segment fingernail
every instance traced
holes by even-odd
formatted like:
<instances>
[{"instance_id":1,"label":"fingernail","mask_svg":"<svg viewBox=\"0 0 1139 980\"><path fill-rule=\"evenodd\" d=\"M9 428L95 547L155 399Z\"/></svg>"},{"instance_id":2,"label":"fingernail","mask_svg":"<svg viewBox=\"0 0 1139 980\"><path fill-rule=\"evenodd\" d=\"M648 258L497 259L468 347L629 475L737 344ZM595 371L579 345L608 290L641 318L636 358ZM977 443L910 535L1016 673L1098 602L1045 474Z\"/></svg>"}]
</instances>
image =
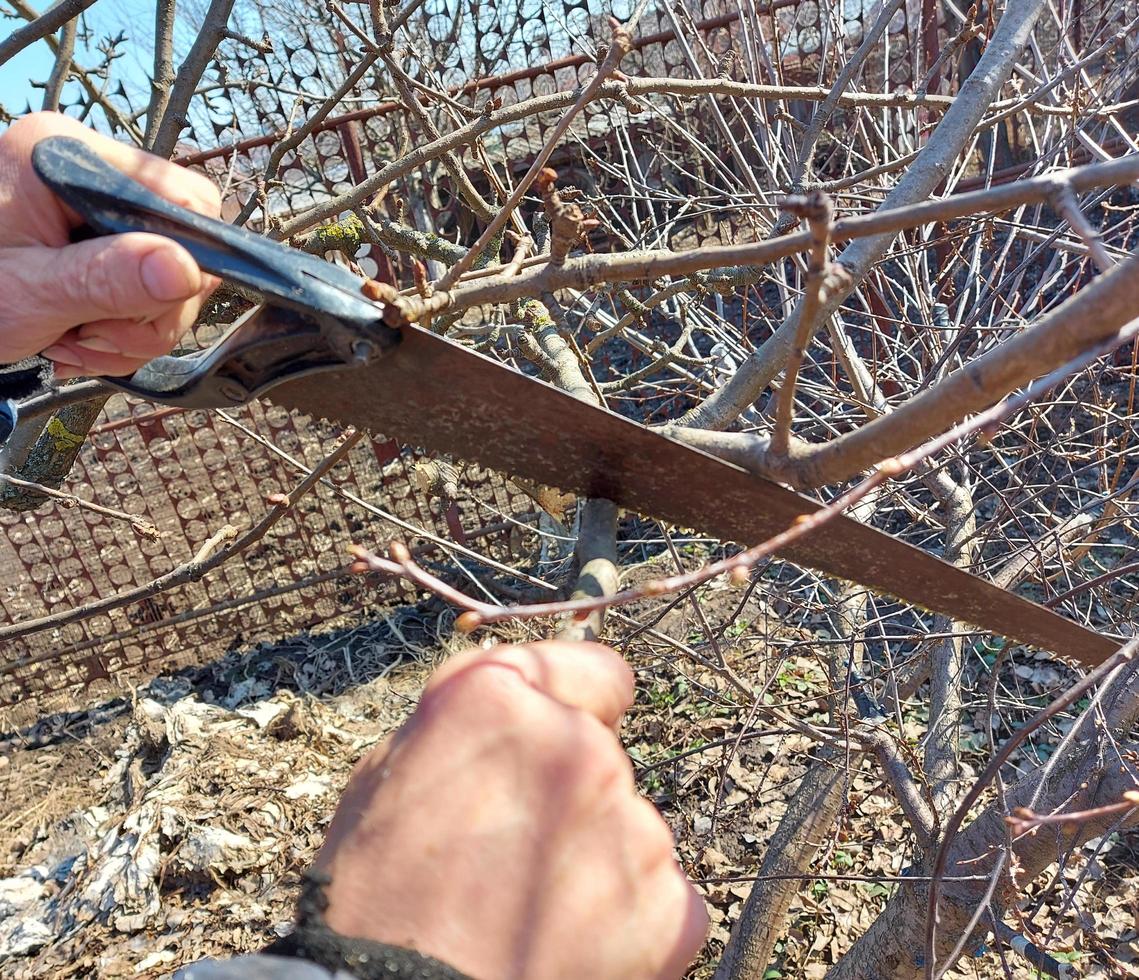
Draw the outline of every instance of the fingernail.
<instances>
[{"instance_id":1,"label":"fingernail","mask_svg":"<svg viewBox=\"0 0 1139 980\"><path fill-rule=\"evenodd\" d=\"M53 369L53 375L57 381L63 381L75 378L87 376L88 372L81 368L56 365Z\"/></svg>"},{"instance_id":2,"label":"fingernail","mask_svg":"<svg viewBox=\"0 0 1139 980\"><path fill-rule=\"evenodd\" d=\"M46 348L42 353L43 357L58 364L76 367L82 366L83 362L81 358L66 347L61 345Z\"/></svg>"},{"instance_id":3,"label":"fingernail","mask_svg":"<svg viewBox=\"0 0 1139 980\"><path fill-rule=\"evenodd\" d=\"M103 337L97 336L86 338L80 338L74 341L75 345L95 352L118 355L123 353L120 347L111 341Z\"/></svg>"},{"instance_id":4,"label":"fingernail","mask_svg":"<svg viewBox=\"0 0 1139 980\"><path fill-rule=\"evenodd\" d=\"M190 298L200 289L201 276L197 267L186 253L180 249L161 246L148 254L142 260L140 271L143 284L153 299L162 302L171 302Z\"/></svg>"}]
</instances>

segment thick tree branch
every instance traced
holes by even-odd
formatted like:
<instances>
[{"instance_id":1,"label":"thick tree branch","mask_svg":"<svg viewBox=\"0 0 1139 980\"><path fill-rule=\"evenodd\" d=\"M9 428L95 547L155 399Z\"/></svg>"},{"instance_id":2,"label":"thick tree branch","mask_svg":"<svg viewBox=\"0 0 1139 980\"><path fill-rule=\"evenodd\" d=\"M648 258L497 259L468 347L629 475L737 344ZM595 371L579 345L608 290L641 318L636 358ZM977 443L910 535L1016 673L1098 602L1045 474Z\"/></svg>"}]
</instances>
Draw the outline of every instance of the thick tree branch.
<instances>
[{"instance_id":1,"label":"thick tree branch","mask_svg":"<svg viewBox=\"0 0 1139 980\"><path fill-rule=\"evenodd\" d=\"M30 412L22 419L9 445L4 447L3 465L5 472L28 484L58 488L69 473L89 431L110 395L108 391L88 400L66 405L50 417L33 417ZM45 498L39 491L8 483L0 491L0 507L18 511L34 509L44 503Z\"/></svg>"},{"instance_id":2,"label":"thick tree branch","mask_svg":"<svg viewBox=\"0 0 1139 980\"><path fill-rule=\"evenodd\" d=\"M794 439L785 458L771 454L767 437L705 430L674 431L690 444L733 460L758 473L788 482L798 487L817 487L839 482L896 455L950 427L957 420L989 408L1008 393L1070 363L1107 342L1135 319L1139 306L1139 253L1135 253L1109 270L1019 334L982 355L889 413L825 444L809 444Z\"/></svg>"},{"instance_id":3,"label":"thick tree branch","mask_svg":"<svg viewBox=\"0 0 1139 980\"><path fill-rule=\"evenodd\" d=\"M576 555L579 573L569 600L602 600L617 593L620 583L616 542L618 508L613 502L599 498L580 501L580 515ZM548 308L553 303L549 300L547 305L534 301L527 305L528 314L523 316L533 324L534 330L521 336L524 349L550 382L581 399L595 405L601 405L600 396L586 378L580 362L571 347L559 333ZM597 640L601 635L607 607L603 604L567 616L557 636L566 640Z\"/></svg>"},{"instance_id":4,"label":"thick tree branch","mask_svg":"<svg viewBox=\"0 0 1139 980\"><path fill-rule=\"evenodd\" d=\"M787 451L794 414L794 401L799 371L809 342L817 329L819 311L829 291L843 289L843 275L829 277L835 281L828 281L828 252L833 216L833 203L824 193L814 192L806 197L793 197L786 200L783 206L788 213L807 220L811 242L805 280L801 312L785 373L785 378L777 397L775 424L771 435L770 452L781 457Z\"/></svg>"},{"instance_id":5,"label":"thick tree branch","mask_svg":"<svg viewBox=\"0 0 1139 980\"><path fill-rule=\"evenodd\" d=\"M51 74L45 87L42 107L43 111L57 111L64 86L70 77L78 24L78 17L66 22L60 33L56 50L55 60Z\"/></svg>"},{"instance_id":6,"label":"thick tree branch","mask_svg":"<svg viewBox=\"0 0 1139 980\"><path fill-rule=\"evenodd\" d=\"M821 751L821 758L810 765L791 798L775 832L768 841L756 883L748 895L716 971L714 980L750 980L763 977L776 943L784 933L786 916L791 903L802 887L811 862L827 841L839 816L847 785L841 750L826 746Z\"/></svg>"},{"instance_id":7,"label":"thick tree branch","mask_svg":"<svg viewBox=\"0 0 1139 980\"><path fill-rule=\"evenodd\" d=\"M151 82L151 94L146 113L146 127L144 135L144 146L149 149L153 147L162 120L167 109L176 78L173 66L173 45L177 6L177 0L157 0L155 14L155 30L153 76Z\"/></svg>"},{"instance_id":8,"label":"thick tree branch","mask_svg":"<svg viewBox=\"0 0 1139 980\"><path fill-rule=\"evenodd\" d=\"M0 44L0 66L31 44L57 32L68 22L76 18L96 1L94 0L60 0L54 6L27 25L12 32Z\"/></svg>"},{"instance_id":9,"label":"thick tree branch","mask_svg":"<svg viewBox=\"0 0 1139 980\"><path fill-rule=\"evenodd\" d=\"M178 71L149 149L158 156L170 157L188 120L187 114L191 99L209 63L216 55L217 49L224 37L235 0L212 0L191 49ZM148 133L152 129L148 119Z\"/></svg>"},{"instance_id":10,"label":"thick tree branch","mask_svg":"<svg viewBox=\"0 0 1139 980\"><path fill-rule=\"evenodd\" d=\"M956 800L962 708L963 642L958 630L964 625L940 614L934 618L934 631L948 634L933 649L928 671L931 679L928 728L925 744L924 768L936 810L940 814L950 812ZM953 480L942 470L930 475L926 482L931 487L945 514L946 532L945 560L966 569L973 563L976 522L972 496L965 486Z\"/></svg>"},{"instance_id":11,"label":"thick tree branch","mask_svg":"<svg viewBox=\"0 0 1139 980\"><path fill-rule=\"evenodd\" d=\"M616 539L618 508L613 502L601 499L589 499L582 502L576 554L579 568L577 580L571 598L594 598L612 595L620 588ZM572 617L558 632L558 638L571 641L597 640L601 636L606 610L599 608Z\"/></svg>"}]
</instances>

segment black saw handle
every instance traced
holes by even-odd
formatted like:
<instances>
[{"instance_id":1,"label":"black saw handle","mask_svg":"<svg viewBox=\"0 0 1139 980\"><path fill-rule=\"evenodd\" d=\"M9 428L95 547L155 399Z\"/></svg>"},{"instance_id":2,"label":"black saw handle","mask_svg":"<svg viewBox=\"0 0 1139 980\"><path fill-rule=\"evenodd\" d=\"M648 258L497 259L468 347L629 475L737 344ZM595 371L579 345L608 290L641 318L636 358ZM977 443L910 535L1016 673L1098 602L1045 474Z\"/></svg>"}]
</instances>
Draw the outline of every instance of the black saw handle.
<instances>
[{"instance_id":1,"label":"black saw handle","mask_svg":"<svg viewBox=\"0 0 1139 980\"><path fill-rule=\"evenodd\" d=\"M363 281L344 269L241 228L196 213L168 201L108 164L81 140L58 136L41 140L32 150L32 166L43 183L83 218L91 230L100 235L141 232L164 235L184 247L202 269L259 292L266 304L247 315L209 349L185 356L156 358L128 378L102 379L108 384L151 401L187 407L227 407L243 404L282 381L316 372L365 364L400 342L400 332L383 322L384 309L361 294Z\"/></svg>"}]
</instances>

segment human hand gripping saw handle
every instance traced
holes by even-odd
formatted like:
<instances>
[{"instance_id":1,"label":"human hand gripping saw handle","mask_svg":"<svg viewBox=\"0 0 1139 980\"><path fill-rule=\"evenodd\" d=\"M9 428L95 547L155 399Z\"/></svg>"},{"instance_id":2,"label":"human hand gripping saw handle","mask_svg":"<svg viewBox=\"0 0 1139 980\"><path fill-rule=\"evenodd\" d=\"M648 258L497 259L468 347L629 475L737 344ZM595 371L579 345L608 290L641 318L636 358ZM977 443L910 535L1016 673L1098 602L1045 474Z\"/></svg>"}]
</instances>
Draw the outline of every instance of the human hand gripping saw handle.
<instances>
[{"instance_id":1,"label":"human hand gripping saw handle","mask_svg":"<svg viewBox=\"0 0 1139 980\"><path fill-rule=\"evenodd\" d=\"M236 407L250 401L281 382L317 372L366 365L400 342L400 330L392 325L394 309L370 301L361 291L364 281L343 268L238 227L196 213L169 202L108 164L80 140L55 136L43 140L33 148L32 163L37 175L54 193L82 217L91 231L99 235L140 232L163 235L184 247L202 269L262 294L264 303L250 311L210 348L184 356L164 356L153 360L128 377L101 379L105 384L153 402L190 408Z\"/></svg>"}]
</instances>

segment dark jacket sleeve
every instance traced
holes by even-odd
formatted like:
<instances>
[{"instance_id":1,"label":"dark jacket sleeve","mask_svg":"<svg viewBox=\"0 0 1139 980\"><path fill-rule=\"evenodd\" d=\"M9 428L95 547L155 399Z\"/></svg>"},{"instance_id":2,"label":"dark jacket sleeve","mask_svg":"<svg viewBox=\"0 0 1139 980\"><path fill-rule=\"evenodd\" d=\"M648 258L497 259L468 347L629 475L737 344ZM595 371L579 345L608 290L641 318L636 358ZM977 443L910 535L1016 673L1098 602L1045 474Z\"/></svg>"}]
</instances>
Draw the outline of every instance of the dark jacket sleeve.
<instances>
[{"instance_id":1,"label":"dark jacket sleeve","mask_svg":"<svg viewBox=\"0 0 1139 980\"><path fill-rule=\"evenodd\" d=\"M472 980L465 974L430 956L411 950L365 939L340 935L329 927L324 917L328 904L324 889L328 882L327 876L308 870L302 877L301 893L297 905L296 927L292 933L275 941L260 954L239 957L231 960L206 960L183 969L175 975L175 980Z\"/></svg>"}]
</instances>

